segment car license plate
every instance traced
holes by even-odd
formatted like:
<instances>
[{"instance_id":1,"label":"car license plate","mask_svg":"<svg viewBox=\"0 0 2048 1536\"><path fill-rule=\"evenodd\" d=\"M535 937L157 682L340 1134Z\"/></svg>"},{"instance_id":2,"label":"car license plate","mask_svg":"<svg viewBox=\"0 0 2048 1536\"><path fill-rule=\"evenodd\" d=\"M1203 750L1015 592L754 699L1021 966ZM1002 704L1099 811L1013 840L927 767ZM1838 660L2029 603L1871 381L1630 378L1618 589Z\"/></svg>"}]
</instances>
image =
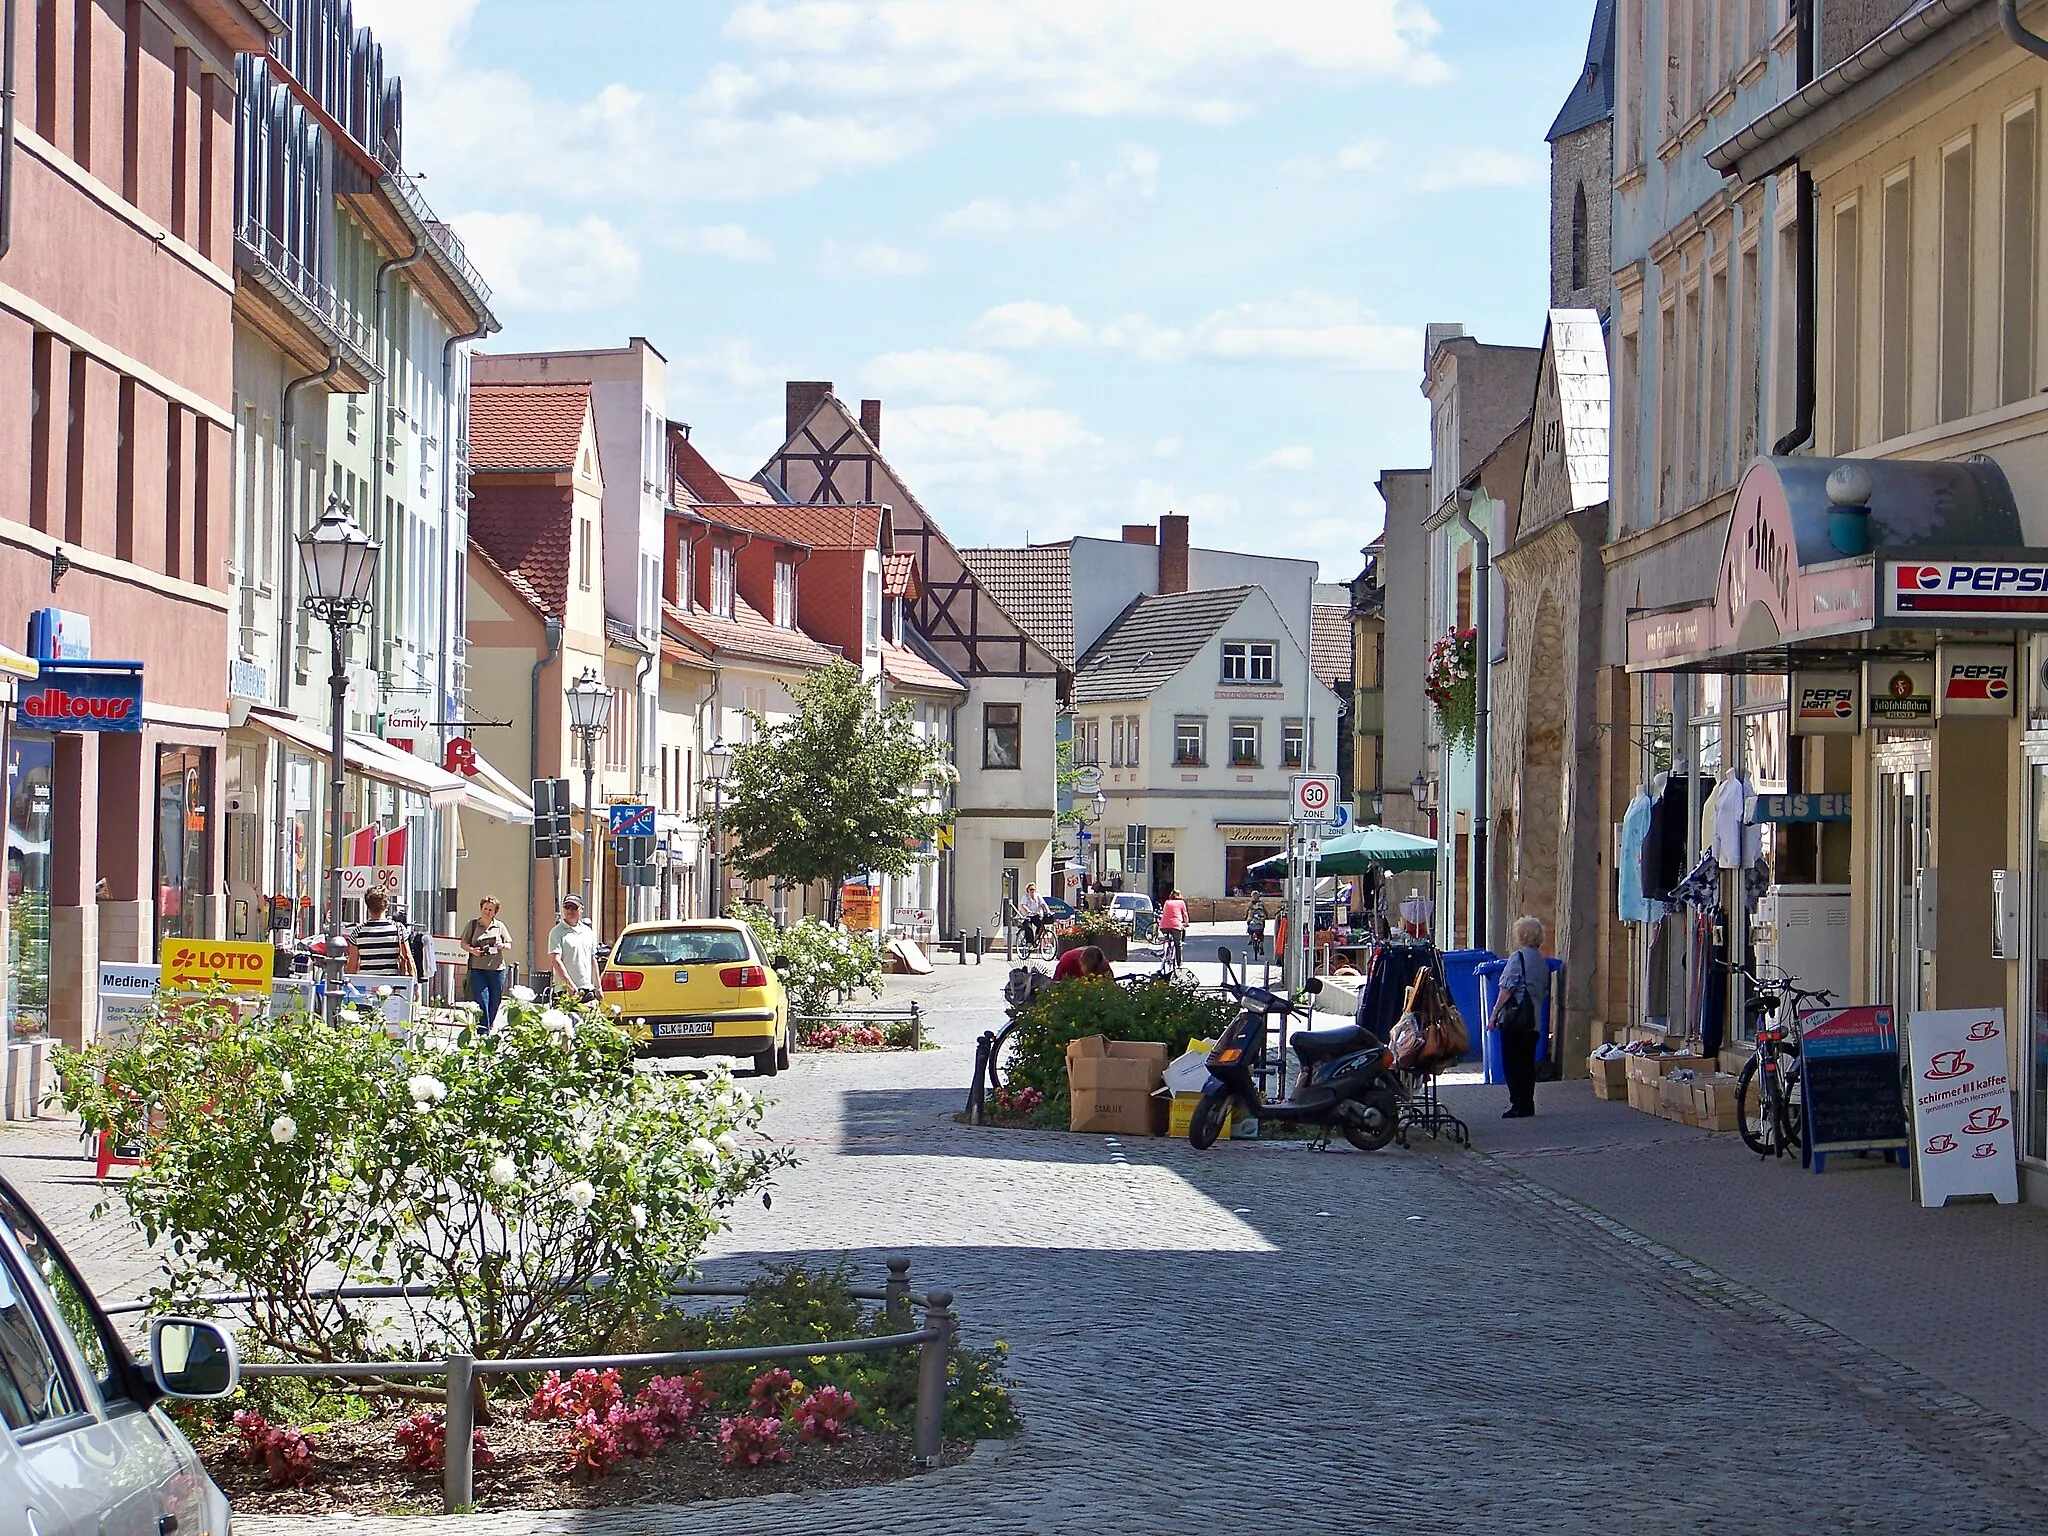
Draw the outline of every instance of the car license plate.
<instances>
[{"instance_id":1,"label":"car license plate","mask_svg":"<svg viewBox=\"0 0 2048 1536\"><path fill-rule=\"evenodd\" d=\"M686 970L678 970L674 972L673 980L675 984L680 985L688 984L689 978L689 972Z\"/></svg>"},{"instance_id":2,"label":"car license plate","mask_svg":"<svg viewBox=\"0 0 2048 1536\"><path fill-rule=\"evenodd\" d=\"M655 1038L669 1038L703 1036L711 1036L714 1032L713 1021L705 1018L673 1021L659 1021L654 1024L653 1029Z\"/></svg>"}]
</instances>

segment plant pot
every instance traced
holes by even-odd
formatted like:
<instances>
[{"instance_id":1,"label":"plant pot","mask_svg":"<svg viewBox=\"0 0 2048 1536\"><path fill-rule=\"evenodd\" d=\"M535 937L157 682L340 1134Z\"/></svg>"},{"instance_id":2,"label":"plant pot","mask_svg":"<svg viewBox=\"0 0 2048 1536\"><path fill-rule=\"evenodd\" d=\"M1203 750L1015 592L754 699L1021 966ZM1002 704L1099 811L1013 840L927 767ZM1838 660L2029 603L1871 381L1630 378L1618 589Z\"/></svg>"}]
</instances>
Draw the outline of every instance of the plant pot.
<instances>
[{"instance_id":1,"label":"plant pot","mask_svg":"<svg viewBox=\"0 0 2048 1536\"><path fill-rule=\"evenodd\" d=\"M1115 962L1128 961L1129 938L1125 933L1119 932L1114 934L1093 936L1059 936L1056 941L1056 956L1074 949L1084 949L1092 945L1101 949L1105 960Z\"/></svg>"}]
</instances>

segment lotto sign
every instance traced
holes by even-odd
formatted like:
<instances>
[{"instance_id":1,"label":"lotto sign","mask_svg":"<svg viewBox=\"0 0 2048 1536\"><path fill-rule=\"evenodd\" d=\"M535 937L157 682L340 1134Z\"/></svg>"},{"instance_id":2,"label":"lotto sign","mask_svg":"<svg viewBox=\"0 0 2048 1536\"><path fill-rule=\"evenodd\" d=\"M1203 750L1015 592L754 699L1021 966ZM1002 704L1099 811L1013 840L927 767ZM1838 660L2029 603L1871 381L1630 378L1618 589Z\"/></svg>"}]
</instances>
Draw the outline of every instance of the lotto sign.
<instances>
[{"instance_id":1,"label":"lotto sign","mask_svg":"<svg viewBox=\"0 0 2048 1536\"><path fill-rule=\"evenodd\" d=\"M1854 672L1826 673L1798 673L1793 680L1793 733L1802 735L1857 734L1861 728L1858 708L1860 681Z\"/></svg>"},{"instance_id":2,"label":"lotto sign","mask_svg":"<svg viewBox=\"0 0 2048 1536\"><path fill-rule=\"evenodd\" d=\"M1884 587L1886 616L2012 619L2048 619L2048 562L1991 563L1942 561L1926 563L1895 563L1887 566Z\"/></svg>"},{"instance_id":3,"label":"lotto sign","mask_svg":"<svg viewBox=\"0 0 2048 1536\"><path fill-rule=\"evenodd\" d=\"M2008 718L2013 714L2016 685L2014 648L2007 646L1944 646L1939 650L1937 703L1939 716L1994 716Z\"/></svg>"},{"instance_id":4,"label":"lotto sign","mask_svg":"<svg viewBox=\"0 0 2048 1536\"><path fill-rule=\"evenodd\" d=\"M275 951L271 944L202 939L166 938L161 949L161 981L166 988L208 986L219 983L240 991L268 992L271 988Z\"/></svg>"},{"instance_id":5,"label":"lotto sign","mask_svg":"<svg viewBox=\"0 0 2048 1536\"><path fill-rule=\"evenodd\" d=\"M1340 798L1339 780L1334 776L1299 774L1290 778L1291 804L1291 819L1298 823L1323 823L1331 820Z\"/></svg>"},{"instance_id":6,"label":"lotto sign","mask_svg":"<svg viewBox=\"0 0 2048 1536\"><path fill-rule=\"evenodd\" d=\"M2019 1202L2012 1086L2009 1079L2004 1010L1994 1009L1915 1011L1910 1024L1911 1092L1915 1145L1922 1205L1937 1208L1956 1195L1991 1194L2001 1203Z\"/></svg>"}]
</instances>

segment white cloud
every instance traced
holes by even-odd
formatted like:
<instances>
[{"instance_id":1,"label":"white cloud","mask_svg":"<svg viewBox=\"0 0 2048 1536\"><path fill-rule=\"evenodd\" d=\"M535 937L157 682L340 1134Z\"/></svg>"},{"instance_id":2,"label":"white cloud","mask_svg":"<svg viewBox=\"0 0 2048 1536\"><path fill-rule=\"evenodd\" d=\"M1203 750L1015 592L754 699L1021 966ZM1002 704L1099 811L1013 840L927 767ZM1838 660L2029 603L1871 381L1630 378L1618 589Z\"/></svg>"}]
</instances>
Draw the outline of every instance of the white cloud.
<instances>
[{"instance_id":1,"label":"white cloud","mask_svg":"<svg viewBox=\"0 0 2048 1536\"><path fill-rule=\"evenodd\" d=\"M370 27L378 41L404 70L432 73L445 69L452 60L458 39L466 32L478 0L353 0L352 17L358 27Z\"/></svg>"},{"instance_id":2,"label":"white cloud","mask_svg":"<svg viewBox=\"0 0 2048 1536\"><path fill-rule=\"evenodd\" d=\"M1275 449L1254 462L1251 468L1279 470L1293 472L1305 472L1314 469L1317 459L1315 449L1309 445L1291 445Z\"/></svg>"},{"instance_id":3,"label":"white cloud","mask_svg":"<svg viewBox=\"0 0 2048 1536\"><path fill-rule=\"evenodd\" d=\"M1103 441L1074 412L1043 408L1023 408L999 411L968 405L930 405L891 410L888 424L891 460L912 480L1003 484L1021 476L1038 476L1085 450L1099 447Z\"/></svg>"},{"instance_id":4,"label":"white cloud","mask_svg":"<svg viewBox=\"0 0 2048 1536\"><path fill-rule=\"evenodd\" d=\"M1008 357L982 351L934 348L883 354L869 363L863 373L864 381L879 392L939 403L968 403L1001 407L1020 404L1039 396L1047 381L1023 371Z\"/></svg>"},{"instance_id":5,"label":"white cloud","mask_svg":"<svg viewBox=\"0 0 2048 1536\"><path fill-rule=\"evenodd\" d=\"M750 262L774 261L775 253L773 247L737 223L727 223L682 230L672 238L677 249L694 254L722 257L730 260Z\"/></svg>"},{"instance_id":6,"label":"white cloud","mask_svg":"<svg viewBox=\"0 0 2048 1536\"><path fill-rule=\"evenodd\" d=\"M778 383L789 375L779 364L760 362L755 358L751 340L735 339L714 344L702 353L676 359L669 372L671 387L679 396L700 396L708 392L698 387L707 384L723 389L751 391Z\"/></svg>"},{"instance_id":7,"label":"white cloud","mask_svg":"<svg viewBox=\"0 0 2048 1536\"><path fill-rule=\"evenodd\" d=\"M1385 148L1379 141L1365 140L1346 146L1329 156L1304 156L1292 158L1282 163L1279 169L1283 175L1306 180L1320 180L1335 172L1363 172L1377 167Z\"/></svg>"},{"instance_id":8,"label":"white cloud","mask_svg":"<svg viewBox=\"0 0 2048 1536\"><path fill-rule=\"evenodd\" d=\"M1182 440L1176 435L1168 435L1157 440L1150 450L1153 457L1163 459L1177 458L1182 450Z\"/></svg>"},{"instance_id":9,"label":"white cloud","mask_svg":"<svg viewBox=\"0 0 2048 1536\"><path fill-rule=\"evenodd\" d=\"M1297 362L1344 369L1397 371L1412 368L1422 342L1418 329L1382 323L1354 301L1304 290L1280 299L1245 303L1215 311L1185 330L1162 325L1139 313L1094 325L1083 320L1069 308L1036 301L1013 302L990 309L977 321L970 334L981 345L1010 350L1090 348L1126 352L1148 361L1170 363L1188 360Z\"/></svg>"},{"instance_id":10,"label":"white cloud","mask_svg":"<svg viewBox=\"0 0 2048 1536\"><path fill-rule=\"evenodd\" d=\"M622 301L637 291L641 270L641 255L625 235L605 220L591 215L574 224L552 224L531 212L478 212L458 215L453 221L476 267L492 286L495 298L503 303L546 311L577 311Z\"/></svg>"},{"instance_id":11,"label":"white cloud","mask_svg":"<svg viewBox=\"0 0 2048 1536\"><path fill-rule=\"evenodd\" d=\"M882 243L847 243L828 237L821 250L820 271L828 276L887 278L917 275L929 270L930 262L925 256Z\"/></svg>"},{"instance_id":12,"label":"white cloud","mask_svg":"<svg viewBox=\"0 0 2048 1536\"><path fill-rule=\"evenodd\" d=\"M1548 161L1540 155L1480 147L1441 157L1425 168L1415 179L1415 185L1422 191L1440 191L1471 188L1502 188L1543 185L1548 179Z\"/></svg>"},{"instance_id":13,"label":"white cloud","mask_svg":"<svg viewBox=\"0 0 2048 1536\"><path fill-rule=\"evenodd\" d=\"M1142 201L1155 195L1163 157L1145 145L1122 145L1107 170L1091 180L1073 163L1065 169L1071 187L1065 196L1051 202L1019 203L1000 196L981 196L941 217L935 226L940 233L970 236L1004 236L1022 232L1043 233L1071 226L1093 216L1104 216L1117 204L1134 197Z\"/></svg>"}]
</instances>

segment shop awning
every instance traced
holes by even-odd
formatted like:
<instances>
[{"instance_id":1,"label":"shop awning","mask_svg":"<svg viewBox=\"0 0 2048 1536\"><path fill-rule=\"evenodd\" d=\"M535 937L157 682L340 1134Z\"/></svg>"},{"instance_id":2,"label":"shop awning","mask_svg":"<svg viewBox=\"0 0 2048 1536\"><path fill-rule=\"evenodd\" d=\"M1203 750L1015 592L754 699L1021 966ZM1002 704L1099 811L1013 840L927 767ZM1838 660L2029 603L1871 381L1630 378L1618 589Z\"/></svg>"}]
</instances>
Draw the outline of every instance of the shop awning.
<instances>
[{"instance_id":1,"label":"shop awning","mask_svg":"<svg viewBox=\"0 0 2048 1536\"><path fill-rule=\"evenodd\" d=\"M344 738L344 762L349 772L417 794L435 806L459 804L464 797L464 780L364 733L348 731ZM247 725L321 762L331 755L331 739L318 725L282 711L252 707L248 714Z\"/></svg>"},{"instance_id":2,"label":"shop awning","mask_svg":"<svg viewBox=\"0 0 2048 1536\"><path fill-rule=\"evenodd\" d=\"M1746 472L1736 494L1715 590L1694 603L1628 613L1627 660L1629 672L1769 672L1931 648L1938 641L2009 637L2013 629L2048 627L2048 549L2025 546L2017 505L2002 469L1986 457L1956 463L1761 457Z\"/></svg>"},{"instance_id":3,"label":"shop awning","mask_svg":"<svg viewBox=\"0 0 2048 1536\"><path fill-rule=\"evenodd\" d=\"M39 676L39 663L32 658L4 646L0 646L0 677L33 680Z\"/></svg>"},{"instance_id":4,"label":"shop awning","mask_svg":"<svg viewBox=\"0 0 2048 1536\"><path fill-rule=\"evenodd\" d=\"M1318 873L1323 876L1367 873L1375 871L1427 871L1435 868L1438 846L1436 841L1376 825L1321 840ZM1284 854L1251 864L1247 873L1264 879L1286 874L1287 859Z\"/></svg>"},{"instance_id":5,"label":"shop awning","mask_svg":"<svg viewBox=\"0 0 2048 1536\"><path fill-rule=\"evenodd\" d=\"M461 807L500 821L518 824L532 824L533 808L529 793L507 777L480 753L472 753L473 772L463 777L464 793Z\"/></svg>"}]
</instances>

